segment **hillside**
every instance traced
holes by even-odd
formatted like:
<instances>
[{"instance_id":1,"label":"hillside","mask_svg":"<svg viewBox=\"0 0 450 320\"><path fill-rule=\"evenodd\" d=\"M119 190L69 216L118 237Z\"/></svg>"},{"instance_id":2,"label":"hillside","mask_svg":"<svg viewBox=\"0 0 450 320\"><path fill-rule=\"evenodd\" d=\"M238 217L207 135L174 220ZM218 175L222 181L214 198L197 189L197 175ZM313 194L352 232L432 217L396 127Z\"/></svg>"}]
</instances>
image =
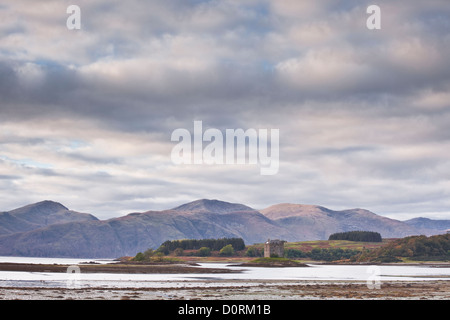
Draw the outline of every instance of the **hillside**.
<instances>
[{"instance_id":1,"label":"hillside","mask_svg":"<svg viewBox=\"0 0 450 320\"><path fill-rule=\"evenodd\" d=\"M429 260L430 261L450 261L450 234L444 234L427 237L425 236L413 236L397 239L377 249L364 252L358 257L358 262L392 262L401 261L401 259L405 259L417 261Z\"/></svg>"},{"instance_id":2,"label":"hillside","mask_svg":"<svg viewBox=\"0 0 450 320\"><path fill-rule=\"evenodd\" d=\"M89 221L98 220L95 216L70 210L61 204L53 201L44 201L29 205L13 210L6 212L0 212L0 236L11 234L18 232L22 232L34 230L51 225L55 224L79 221Z\"/></svg>"},{"instance_id":3,"label":"hillside","mask_svg":"<svg viewBox=\"0 0 450 320\"><path fill-rule=\"evenodd\" d=\"M121 256L133 256L138 252L151 248L157 249L165 240L221 238L243 238L246 244L260 243L270 238L279 238L287 241L326 240L331 233L355 230L377 231L383 238L398 237L421 234L420 225L415 226L399 221L379 216L367 210L357 209L335 211L319 206L284 204L277 205L258 211L242 204L230 203L224 201L201 199L168 210L139 212L107 220L99 220L92 215L70 210L61 204L50 201L44 201L0 214L0 255L100 258L115 258Z\"/></svg>"},{"instance_id":4,"label":"hillside","mask_svg":"<svg viewBox=\"0 0 450 320\"><path fill-rule=\"evenodd\" d=\"M410 219L403 222L415 228L424 230L423 234L430 235L438 233L446 233L446 230L450 229L450 220L434 220L426 218L420 217L418 218Z\"/></svg>"},{"instance_id":5,"label":"hillside","mask_svg":"<svg viewBox=\"0 0 450 320\"><path fill-rule=\"evenodd\" d=\"M234 212L256 212L256 210L242 204L231 203L217 200L200 199L189 203L184 204L172 209L172 210L180 212L193 213L208 213L213 212L217 214L224 214Z\"/></svg>"},{"instance_id":6,"label":"hillside","mask_svg":"<svg viewBox=\"0 0 450 320\"><path fill-rule=\"evenodd\" d=\"M162 242L169 240L190 238L194 239L232 237L243 238L247 243L262 242L269 236L292 239L294 235L287 233L285 229L281 227L257 211L241 205L228 204L224 202L219 203L215 200L202 200L170 210L133 213L126 216L102 221L70 222L0 237L0 255L41 256L80 257L116 257L135 254L148 248L157 248ZM219 213L213 212L214 208L220 208Z\"/></svg>"},{"instance_id":7,"label":"hillside","mask_svg":"<svg viewBox=\"0 0 450 320\"><path fill-rule=\"evenodd\" d=\"M351 209L339 211L331 210L321 206L294 204L278 204L259 211L267 217L273 220L291 232L300 236L296 240L328 239L329 234L348 231L372 231L379 232L383 238L388 238L403 237L409 235L422 233L419 227L412 226L400 221L377 215L375 213L362 209Z\"/></svg>"}]
</instances>

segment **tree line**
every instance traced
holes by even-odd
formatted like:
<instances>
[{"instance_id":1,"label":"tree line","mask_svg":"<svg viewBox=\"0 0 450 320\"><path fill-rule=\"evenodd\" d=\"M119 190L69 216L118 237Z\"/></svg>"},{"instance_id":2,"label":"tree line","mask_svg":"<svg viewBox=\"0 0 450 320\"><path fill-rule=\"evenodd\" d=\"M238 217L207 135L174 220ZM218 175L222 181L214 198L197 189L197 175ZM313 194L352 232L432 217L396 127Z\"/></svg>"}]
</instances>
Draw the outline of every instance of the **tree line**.
<instances>
[{"instance_id":1,"label":"tree line","mask_svg":"<svg viewBox=\"0 0 450 320\"><path fill-rule=\"evenodd\" d=\"M170 240L163 242L157 250L165 254L169 254L177 249L188 250L198 250L201 248L208 248L213 251L218 251L230 244L235 251L239 251L245 249L245 244L243 238L220 238L218 239L192 239L174 240Z\"/></svg>"},{"instance_id":2,"label":"tree line","mask_svg":"<svg viewBox=\"0 0 450 320\"><path fill-rule=\"evenodd\" d=\"M346 240L350 241L369 242L382 242L382 238L380 234L381 233L369 231L349 231L347 232L335 233L330 235L328 240Z\"/></svg>"},{"instance_id":3,"label":"tree line","mask_svg":"<svg viewBox=\"0 0 450 320\"><path fill-rule=\"evenodd\" d=\"M395 240L377 249L363 251L356 261L363 262L372 261L379 262L391 262L402 261L398 258L406 258L417 261L426 260L446 261L450 260L450 234L444 234L427 237L423 235L419 236L410 236Z\"/></svg>"}]
</instances>

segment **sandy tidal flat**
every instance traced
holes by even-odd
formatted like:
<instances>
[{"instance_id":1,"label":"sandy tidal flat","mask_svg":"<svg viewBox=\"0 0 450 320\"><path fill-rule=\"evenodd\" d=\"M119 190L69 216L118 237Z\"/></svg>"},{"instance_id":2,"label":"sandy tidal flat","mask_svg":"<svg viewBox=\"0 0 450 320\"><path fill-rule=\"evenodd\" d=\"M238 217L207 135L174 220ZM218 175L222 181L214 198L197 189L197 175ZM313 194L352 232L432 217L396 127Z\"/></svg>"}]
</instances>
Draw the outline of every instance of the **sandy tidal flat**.
<instances>
[{"instance_id":1,"label":"sandy tidal flat","mask_svg":"<svg viewBox=\"0 0 450 320\"><path fill-rule=\"evenodd\" d=\"M369 289L366 282L330 281L248 281L226 280L215 281L206 280L194 282L190 281L188 286L157 288L159 287L145 288L106 288L98 287L75 289L64 288L26 287L21 288L13 287L0 287L0 299L51 300L68 300L72 299L91 300L153 300L157 299L166 300L178 299L187 300L206 300L210 299L219 300L252 300L265 299L269 300L336 299L416 299L448 300L450 296L450 281L422 281L418 282L404 281L395 281L381 284L379 289Z\"/></svg>"}]
</instances>

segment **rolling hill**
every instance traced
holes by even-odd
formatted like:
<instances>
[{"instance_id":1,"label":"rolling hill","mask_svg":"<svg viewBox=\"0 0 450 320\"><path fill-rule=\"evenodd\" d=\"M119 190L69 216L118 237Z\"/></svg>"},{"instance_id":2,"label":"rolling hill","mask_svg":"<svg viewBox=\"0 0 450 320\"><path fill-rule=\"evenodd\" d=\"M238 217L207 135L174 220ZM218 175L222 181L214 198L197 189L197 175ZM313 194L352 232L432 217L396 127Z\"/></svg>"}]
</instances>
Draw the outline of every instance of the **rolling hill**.
<instances>
[{"instance_id":1,"label":"rolling hill","mask_svg":"<svg viewBox=\"0 0 450 320\"><path fill-rule=\"evenodd\" d=\"M404 221L404 222L412 227L424 230L423 234L435 234L444 233L448 230L450 229L450 220L434 220L427 218L420 217L418 218L411 219Z\"/></svg>"},{"instance_id":2,"label":"rolling hill","mask_svg":"<svg viewBox=\"0 0 450 320\"><path fill-rule=\"evenodd\" d=\"M165 240L234 237L243 238L246 244L262 242L269 238L278 238L289 241L314 240L327 239L331 233L356 230L378 231L384 237L402 237L408 235L420 234L425 230L430 234L436 231L430 227L423 229L417 221L414 225L380 216L364 209L354 209L335 211L320 206L291 204L279 204L259 211L244 205L216 200L203 199L181 205L170 210L138 212L106 220L98 220L95 216L70 210L61 204L50 201L44 201L7 212L0 213L0 255L59 257L108 258L135 254L148 248L157 248Z\"/></svg>"},{"instance_id":3,"label":"rolling hill","mask_svg":"<svg viewBox=\"0 0 450 320\"><path fill-rule=\"evenodd\" d=\"M18 232L24 232L38 229L53 224L80 221L87 221L98 220L95 216L70 210L61 204L53 201L44 201L29 205L7 212L0 212L0 236L11 234Z\"/></svg>"},{"instance_id":4,"label":"rolling hill","mask_svg":"<svg viewBox=\"0 0 450 320\"><path fill-rule=\"evenodd\" d=\"M39 256L76 257L117 257L127 255L133 255L150 247L156 248L163 242L167 240L194 238L198 239L203 238L238 237L242 238L249 243L260 242L266 240L267 235L281 238L286 236L286 230L257 211L246 206L214 200L200 200L169 210L134 213L121 217L102 221L96 220L69 222L59 223L23 232L16 233L0 237L0 255Z\"/></svg>"},{"instance_id":5,"label":"rolling hill","mask_svg":"<svg viewBox=\"0 0 450 320\"><path fill-rule=\"evenodd\" d=\"M330 210L324 207L312 205L290 204L285 203L272 206L259 211L288 230L298 235L298 240L327 239L330 234L339 232L365 230L364 231L378 231L384 238L391 238L402 237L407 235L416 234L421 232L420 226L412 226L400 221L377 215L375 213L362 209L351 209L339 211Z\"/></svg>"}]
</instances>

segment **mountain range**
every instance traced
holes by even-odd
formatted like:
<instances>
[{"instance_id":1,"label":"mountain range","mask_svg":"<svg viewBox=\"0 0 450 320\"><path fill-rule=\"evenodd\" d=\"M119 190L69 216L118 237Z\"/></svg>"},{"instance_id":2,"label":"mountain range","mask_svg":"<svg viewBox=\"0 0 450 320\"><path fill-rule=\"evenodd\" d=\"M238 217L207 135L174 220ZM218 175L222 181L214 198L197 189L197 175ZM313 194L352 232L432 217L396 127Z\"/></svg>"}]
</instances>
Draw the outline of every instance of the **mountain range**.
<instances>
[{"instance_id":1,"label":"mountain range","mask_svg":"<svg viewBox=\"0 0 450 320\"><path fill-rule=\"evenodd\" d=\"M277 238L289 241L299 241L327 239L331 233L356 230L373 231L379 232L384 238L394 238L420 234L430 235L444 233L450 228L450 220L433 220L425 218L417 218L405 221L401 221L384 217L363 209L352 209L337 211L314 205L290 204L277 204L261 210L256 210L246 205L215 200L200 199L168 210L131 213L125 216L101 221L93 215L70 210L62 204L51 201L43 201L10 211L0 213L0 255L7 256L72 257L87 258L116 258L121 256L132 255L150 248L156 249L165 240L234 237L243 238L246 244L262 242L269 238Z\"/></svg>"}]
</instances>

